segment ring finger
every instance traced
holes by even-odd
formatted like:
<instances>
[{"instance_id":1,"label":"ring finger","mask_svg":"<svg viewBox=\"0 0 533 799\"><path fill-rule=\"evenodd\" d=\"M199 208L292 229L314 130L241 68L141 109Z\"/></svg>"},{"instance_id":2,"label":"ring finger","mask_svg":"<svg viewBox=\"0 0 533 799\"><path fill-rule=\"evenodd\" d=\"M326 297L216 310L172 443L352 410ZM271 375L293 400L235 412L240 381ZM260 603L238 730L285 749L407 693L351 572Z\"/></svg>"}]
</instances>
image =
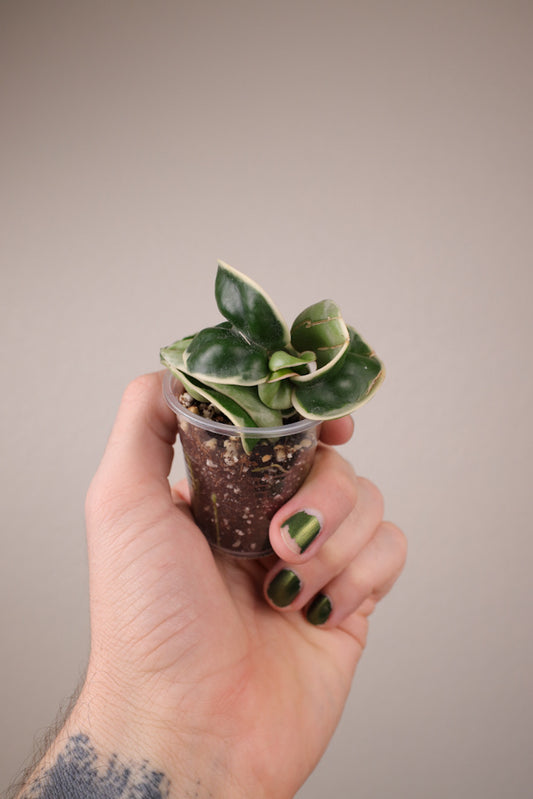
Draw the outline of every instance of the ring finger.
<instances>
[{"instance_id":1,"label":"ring finger","mask_svg":"<svg viewBox=\"0 0 533 799\"><path fill-rule=\"evenodd\" d=\"M369 615L374 606L392 587L403 567L406 555L406 539L402 532L394 525L388 522L383 522L379 526L375 534L364 548L352 561L347 568L320 589L306 608L306 617L312 624L328 627L336 627L358 609L368 604L365 615Z\"/></svg>"}]
</instances>

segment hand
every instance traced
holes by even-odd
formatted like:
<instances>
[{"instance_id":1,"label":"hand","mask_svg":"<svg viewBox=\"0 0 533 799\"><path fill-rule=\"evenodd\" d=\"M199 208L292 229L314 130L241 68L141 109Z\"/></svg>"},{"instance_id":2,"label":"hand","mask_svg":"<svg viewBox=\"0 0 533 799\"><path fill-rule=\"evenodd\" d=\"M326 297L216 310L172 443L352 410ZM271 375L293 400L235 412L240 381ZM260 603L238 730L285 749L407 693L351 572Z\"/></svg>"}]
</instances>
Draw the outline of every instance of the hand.
<instances>
[{"instance_id":1,"label":"hand","mask_svg":"<svg viewBox=\"0 0 533 799\"><path fill-rule=\"evenodd\" d=\"M271 541L277 556L255 561L214 556L191 515L183 482L171 490L168 480L176 434L176 419L163 402L160 373L137 378L127 389L104 456L86 497L91 609L91 655L84 687L66 727L86 732L99 750L150 761L168 776L178 795L201 782L207 797L293 797L319 760L338 722L357 663L365 646L368 616L399 575L405 559L405 538L395 526L384 521L381 493L368 481L358 477L330 445L347 441L353 428L349 418L323 424L315 465L300 491L276 514L271 524ZM303 509L318 519L298 532L286 520Z\"/></svg>"}]
</instances>

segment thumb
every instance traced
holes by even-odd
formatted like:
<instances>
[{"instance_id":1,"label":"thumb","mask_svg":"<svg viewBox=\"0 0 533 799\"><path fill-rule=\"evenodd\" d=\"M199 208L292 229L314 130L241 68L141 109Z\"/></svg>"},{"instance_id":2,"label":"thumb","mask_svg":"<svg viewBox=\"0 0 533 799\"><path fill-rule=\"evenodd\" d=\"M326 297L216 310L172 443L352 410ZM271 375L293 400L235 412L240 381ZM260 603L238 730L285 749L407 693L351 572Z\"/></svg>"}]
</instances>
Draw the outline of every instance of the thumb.
<instances>
[{"instance_id":1,"label":"thumb","mask_svg":"<svg viewBox=\"0 0 533 799\"><path fill-rule=\"evenodd\" d=\"M144 503L151 498L154 502L171 501L168 479L173 457L173 446L177 433L177 419L165 402L162 393L162 373L151 373L137 378L129 384L125 391L103 458L90 489L93 493L98 492L109 506L121 502L125 507L138 505L141 495Z\"/></svg>"},{"instance_id":2,"label":"thumb","mask_svg":"<svg viewBox=\"0 0 533 799\"><path fill-rule=\"evenodd\" d=\"M183 499L179 502L171 491L168 479L173 457L173 447L177 432L176 416L167 406L162 393L162 373L152 373L136 378L126 389L101 463L92 481L87 495L86 510L90 560L106 561L113 572L117 572L126 556L123 551L128 548L128 555L144 553L142 560L146 562L149 552L152 558L174 558L174 549L180 545L181 552L194 550L203 561L212 560L210 550Z\"/></svg>"},{"instance_id":3,"label":"thumb","mask_svg":"<svg viewBox=\"0 0 533 799\"><path fill-rule=\"evenodd\" d=\"M198 646L206 647L217 638L212 630L204 630L207 623L215 625L217 635L225 632L224 620L231 614L231 600L205 538L195 523L184 497L172 494L168 480L177 428L176 415L166 406L162 393L162 374L154 373L137 378L126 389L102 461L89 490L86 506L93 650L101 657L124 657L133 669L141 662L146 673L181 661L185 646L195 653Z\"/></svg>"}]
</instances>

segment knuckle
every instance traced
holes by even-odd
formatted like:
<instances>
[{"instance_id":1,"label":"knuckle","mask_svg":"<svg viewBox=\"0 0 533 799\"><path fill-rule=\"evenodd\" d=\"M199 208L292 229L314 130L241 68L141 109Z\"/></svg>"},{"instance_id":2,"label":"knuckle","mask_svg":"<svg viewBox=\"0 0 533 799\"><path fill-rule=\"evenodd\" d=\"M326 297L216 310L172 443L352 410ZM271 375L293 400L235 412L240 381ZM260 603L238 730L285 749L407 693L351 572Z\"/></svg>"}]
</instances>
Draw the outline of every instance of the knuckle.
<instances>
[{"instance_id":1,"label":"knuckle","mask_svg":"<svg viewBox=\"0 0 533 799\"><path fill-rule=\"evenodd\" d=\"M352 578L352 591L354 595L358 597L360 601L362 601L371 595L374 590L374 582L369 574L359 573Z\"/></svg>"},{"instance_id":2,"label":"knuckle","mask_svg":"<svg viewBox=\"0 0 533 799\"><path fill-rule=\"evenodd\" d=\"M333 449L323 449L317 450L316 469L315 475L325 482L339 498L340 500L348 503L351 507L355 506L358 494L358 479L353 466Z\"/></svg>"},{"instance_id":3,"label":"knuckle","mask_svg":"<svg viewBox=\"0 0 533 799\"><path fill-rule=\"evenodd\" d=\"M344 468L339 471L336 481L337 487L343 497L349 504L351 508L355 507L358 497L358 482L353 468L345 460L344 464L345 464Z\"/></svg>"},{"instance_id":4,"label":"knuckle","mask_svg":"<svg viewBox=\"0 0 533 799\"><path fill-rule=\"evenodd\" d=\"M407 556L408 545L408 541L406 536L401 529L391 522L386 521L381 524L384 530L388 536L398 555L398 557L402 565L404 564Z\"/></svg>"},{"instance_id":5,"label":"knuckle","mask_svg":"<svg viewBox=\"0 0 533 799\"><path fill-rule=\"evenodd\" d=\"M358 482L360 491L365 493L367 500L376 510L376 514L380 519L383 518L384 510L384 498L380 489L371 481L367 478L359 477Z\"/></svg>"}]
</instances>

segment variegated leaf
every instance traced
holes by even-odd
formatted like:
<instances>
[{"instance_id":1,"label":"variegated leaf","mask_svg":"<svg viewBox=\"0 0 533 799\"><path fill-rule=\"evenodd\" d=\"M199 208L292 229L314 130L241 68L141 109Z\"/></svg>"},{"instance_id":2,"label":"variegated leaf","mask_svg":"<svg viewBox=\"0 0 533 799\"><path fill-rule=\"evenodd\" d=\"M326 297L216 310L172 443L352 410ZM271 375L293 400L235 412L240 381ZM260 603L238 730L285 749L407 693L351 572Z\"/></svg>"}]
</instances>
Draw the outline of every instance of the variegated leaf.
<instances>
[{"instance_id":1,"label":"variegated leaf","mask_svg":"<svg viewBox=\"0 0 533 799\"><path fill-rule=\"evenodd\" d=\"M290 339L287 326L281 315L270 298L259 285L242 273L222 261L219 261L215 285L215 295L218 307L222 314L250 341L270 351L282 348L288 344Z\"/></svg>"},{"instance_id":2,"label":"variegated leaf","mask_svg":"<svg viewBox=\"0 0 533 799\"><path fill-rule=\"evenodd\" d=\"M244 410L251 418L258 427L276 427L282 424L282 418L280 412L269 406L265 406L258 395L258 389L261 386L238 386L222 384L211 385L205 384L207 389L216 391L220 394L232 400Z\"/></svg>"},{"instance_id":3,"label":"variegated leaf","mask_svg":"<svg viewBox=\"0 0 533 799\"><path fill-rule=\"evenodd\" d=\"M295 367L312 363L316 358L315 354L310 351L301 353L297 355L292 355L286 351L284 350L275 352L270 356L269 363L269 368L273 373L283 369L289 368L293 369Z\"/></svg>"},{"instance_id":4,"label":"variegated leaf","mask_svg":"<svg viewBox=\"0 0 533 799\"><path fill-rule=\"evenodd\" d=\"M204 402L209 402L226 416L232 424L238 427L253 428L258 427L251 416L237 403L229 397L225 396L218 391L201 383L201 382L184 373L176 373L179 379L185 388L194 398ZM241 435L243 447L247 453L250 453L255 445L261 440L260 437L253 437Z\"/></svg>"},{"instance_id":5,"label":"variegated leaf","mask_svg":"<svg viewBox=\"0 0 533 799\"><path fill-rule=\"evenodd\" d=\"M217 326L201 330L193 339L183 354L184 370L203 382L239 385L255 385L266 380L269 374L267 352L262 348L245 340L237 330Z\"/></svg>"},{"instance_id":6,"label":"variegated leaf","mask_svg":"<svg viewBox=\"0 0 533 799\"><path fill-rule=\"evenodd\" d=\"M182 370L184 366L183 358L183 354L194 337L190 336L177 341L166 347L161 348L160 353L160 359L163 365L171 370L175 369Z\"/></svg>"},{"instance_id":7,"label":"variegated leaf","mask_svg":"<svg viewBox=\"0 0 533 799\"><path fill-rule=\"evenodd\" d=\"M315 373L312 380L302 383L295 383L292 398L295 409L304 417L314 419L334 419L351 413L370 398L384 378L384 370L381 363L368 346L353 329L349 328L350 341L349 346L343 357L334 364L332 368L320 374Z\"/></svg>"},{"instance_id":8,"label":"variegated leaf","mask_svg":"<svg viewBox=\"0 0 533 799\"><path fill-rule=\"evenodd\" d=\"M349 342L349 336L348 329L343 319L338 305L331 300L323 300L305 309L295 320L291 329L291 343L298 351L311 350L316 354L317 371L297 377L298 382L305 382L313 379L327 369L331 368L342 356L346 352Z\"/></svg>"}]
</instances>

